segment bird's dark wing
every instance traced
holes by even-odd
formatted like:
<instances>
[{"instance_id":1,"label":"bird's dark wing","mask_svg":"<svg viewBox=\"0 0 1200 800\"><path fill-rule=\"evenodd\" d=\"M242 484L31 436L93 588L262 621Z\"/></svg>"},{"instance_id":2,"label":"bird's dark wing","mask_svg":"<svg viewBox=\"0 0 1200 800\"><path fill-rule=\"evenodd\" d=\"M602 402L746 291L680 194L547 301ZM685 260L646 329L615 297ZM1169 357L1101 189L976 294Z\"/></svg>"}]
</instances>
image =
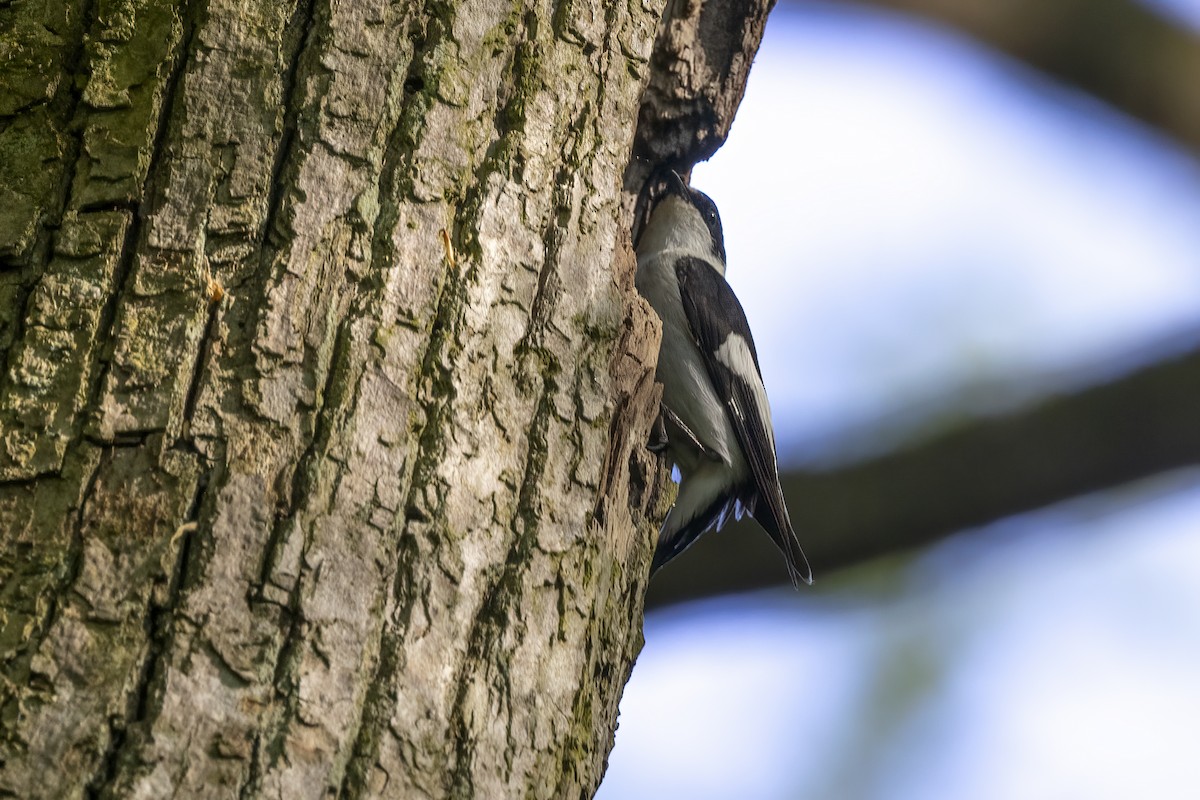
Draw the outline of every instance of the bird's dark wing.
<instances>
[{"instance_id":1,"label":"bird's dark wing","mask_svg":"<svg viewBox=\"0 0 1200 800\"><path fill-rule=\"evenodd\" d=\"M705 261L697 258L680 258L675 267L683 307L714 388L722 400L751 471L756 492L745 500L746 507L784 553L793 582L800 579L811 584L811 571L793 531L780 486L774 438L768 402L750 329L741 305L725 279Z\"/></svg>"}]
</instances>

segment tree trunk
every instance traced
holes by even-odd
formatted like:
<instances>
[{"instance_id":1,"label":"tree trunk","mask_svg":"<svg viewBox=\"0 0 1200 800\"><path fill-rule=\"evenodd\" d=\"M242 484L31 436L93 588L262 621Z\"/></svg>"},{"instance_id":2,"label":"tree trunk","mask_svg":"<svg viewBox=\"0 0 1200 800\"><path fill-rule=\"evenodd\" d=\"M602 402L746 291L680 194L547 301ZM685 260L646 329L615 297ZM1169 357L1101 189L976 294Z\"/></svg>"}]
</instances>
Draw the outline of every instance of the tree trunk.
<instances>
[{"instance_id":1,"label":"tree trunk","mask_svg":"<svg viewBox=\"0 0 1200 800\"><path fill-rule=\"evenodd\" d=\"M596 789L612 740L618 698L636 653L663 470L642 450L658 401L653 376L658 324L632 290L631 191L651 164L629 159L635 150L685 167L724 139L769 6L719 2L664 11L660 3L526 5L479 0L410 3L259 0L17 0L0 6L0 599L0 797L585 797ZM645 144L667 121L674 129L669 148Z\"/></svg>"}]
</instances>

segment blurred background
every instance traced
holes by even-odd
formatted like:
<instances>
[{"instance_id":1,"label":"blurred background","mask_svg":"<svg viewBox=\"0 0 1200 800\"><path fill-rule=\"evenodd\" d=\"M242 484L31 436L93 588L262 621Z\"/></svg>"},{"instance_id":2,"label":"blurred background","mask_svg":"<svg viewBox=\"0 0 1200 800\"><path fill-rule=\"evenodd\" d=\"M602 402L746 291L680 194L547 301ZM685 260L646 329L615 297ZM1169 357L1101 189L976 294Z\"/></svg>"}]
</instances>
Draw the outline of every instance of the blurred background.
<instances>
[{"instance_id":1,"label":"blurred background","mask_svg":"<svg viewBox=\"0 0 1200 800\"><path fill-rule=\"evenodd\" d=\"M816 575L815 587L793 591L769 539L749 523L709 535L662 572L650 589L644 648L622 700L619 730L600 798L897 799L1200 798L1200 132L1200 0L1040 0L874 0L870 2L782 2L774 11L728 144L692 178L722 209L732 283L751 319L773 408L791 513Z\"/></svg>"}]
</instances>

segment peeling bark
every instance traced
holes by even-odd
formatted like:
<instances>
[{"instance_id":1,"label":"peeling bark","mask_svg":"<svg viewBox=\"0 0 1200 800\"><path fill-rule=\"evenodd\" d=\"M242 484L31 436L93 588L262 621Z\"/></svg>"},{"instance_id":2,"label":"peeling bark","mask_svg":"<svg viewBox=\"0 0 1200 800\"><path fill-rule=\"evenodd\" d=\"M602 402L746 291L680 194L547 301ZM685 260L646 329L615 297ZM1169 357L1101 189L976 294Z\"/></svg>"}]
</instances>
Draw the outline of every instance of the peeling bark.
<instances>
[{"instance_id":1,"label":"peeling bark","mask_svg":"<svg viewBox=\"0 0 1200 800\"><path fill-rule=\"evenodd\" d=\"M0 731L0 797L579 797L595 791L611 746L618 699L641 642L641 616L663 472L643 448L656 407L657 322L633 290L627 170L662 6L585 3L525 6L482 0L335 4L314 0L69 0L46 4L17 1L0 7L0 79ZM740 71L715 122L691 135L707 149L728 127L746 72ZM762 25L737 44L747 70Z\"/></svg>"}]
</instances>

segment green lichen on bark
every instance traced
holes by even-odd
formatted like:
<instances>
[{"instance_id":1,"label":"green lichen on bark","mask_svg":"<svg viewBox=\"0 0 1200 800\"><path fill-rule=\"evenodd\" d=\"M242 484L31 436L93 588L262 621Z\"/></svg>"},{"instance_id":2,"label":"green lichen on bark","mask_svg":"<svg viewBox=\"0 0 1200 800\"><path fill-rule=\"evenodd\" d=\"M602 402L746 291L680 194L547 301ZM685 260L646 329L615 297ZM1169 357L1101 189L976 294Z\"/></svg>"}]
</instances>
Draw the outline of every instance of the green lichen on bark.
<instances>
[{"instance_id":1,"label":"green lichen on bark","mask_svg":"<svg viewBox=\"0 0 1200 800\"><path fill-rule=\"evenodd\" d=\"M0 479L25 479L59 472L70 444L78 439L81 424L80 415L91 394L99 341L112 320L112 296L117 288L122 251L131 217L128 212L68 213L57 239L55 254L32 291L24 312L25 334L10 355L8 379L0 389Z\"/></svg>"},{"instance_id":2,"label":"green lichen on bark","mask_svg":"<svg viewBox=\"0 0 1200 800\"><path fill-rule=\"evenodd\" d=\"M81 413L90 396L116 313L116 300L130 266L129 233L137 228L131 209L143 199L155 135L161 125L166 76L174 62L182 30L174 3L117 4L102 0L91 6L77 5L65 16L86 18L88 26L79 57L88 77L65 111L79 137L79 145L56 145L54 158L62 158L69 149L75 158L56 231L43 248L47 262L20 309L24 334L8 355L9 369L0 387L0 479L27 479L58 470L69 446L82 431ZM0 162L30 174L42 174L42 192L32 192L18 176L0 175L0 191L16 191L28 200L28 211L4 217L23 225L26 238L37 236L36 221L56 216L58 178L44 166L53 159L48 151L9 153ZM32 117L45 116L38 128L44 137L54 135L50 104L22 117L4 132L22 132Z\"/></svg>"},{"instance_id":3,"label":"green lichen on bark","mask_svg":"<svg viewBox=\"0 0 1200 800\"><path fill-rule=\"evenodd\" d=\"M87 447L78 457L67 462L58 478L0 486L0 517L5 523L0 558L0 664L4 664L4 675L0 690L0 716L5 720L4 735L12 732L21 704L17 697L30 681L29 661L54 612L62 589L71 579L79 549L75 534L81 507L99 459L99 451Z\"/></svg>"},{"instance_id":4,"label":"green lichen on bark","mask_svg":"<svg viewBox=\"0 0 1200 800\"><path fill-rule=\"evenodd\" d=\"M58 193L60 179L71 147L66 128L75 107L72 69L80 48L85 11L83 4L58 1L18 0L0 7L0 121L0 270L6 263L26 267L47 222L53 223L59 210ZM0 353L5 344L0 334Z\"/></svg>"},{"instance_id":5,"label":"green lichen on bark","mask_svg":"<svg viewBox=\"0 0 1200 800\"><path fill-rule=\"evenodd\" d=\"M72 190L72 204L79 208L104 207L141 202L145 179L153 156L153 143L158 128L184 26L180 13L186 6L164 0L95 0L95 22L86 40L85 57L91 71L80 98L87 111L82 128L82 157L77 165Z\"/></svg>"},{"instance_id":6,"label":"green lichen on bark","mask_svg":"<svg viewBox=\"0 0 1200 800\"><path fill-rule=\"evenodd\" d=\"M57 172L67 149L66 141L47 107L42 105L20 115L0 130L0 262L20 263L31 256L42 224L51 213L58 186ZM9 309L0 323L8 327L18 321Z\"/></svg>"},{"instance_id":7,"label":"green lichen on bark","mask_svg":"<svg viewBox=\"0 0 1200 800\"><path fill-rule=\"evenodd\" d=\"M34 0L16 0L0 8L0 29L6 32L0 43L0 117L13 116L24 110L46 103L55 97L61 85L72 77L66 71L72 47L79 34L83 13L82 4L51 0L45 3Z\"/></svg>"}]
</instances>

